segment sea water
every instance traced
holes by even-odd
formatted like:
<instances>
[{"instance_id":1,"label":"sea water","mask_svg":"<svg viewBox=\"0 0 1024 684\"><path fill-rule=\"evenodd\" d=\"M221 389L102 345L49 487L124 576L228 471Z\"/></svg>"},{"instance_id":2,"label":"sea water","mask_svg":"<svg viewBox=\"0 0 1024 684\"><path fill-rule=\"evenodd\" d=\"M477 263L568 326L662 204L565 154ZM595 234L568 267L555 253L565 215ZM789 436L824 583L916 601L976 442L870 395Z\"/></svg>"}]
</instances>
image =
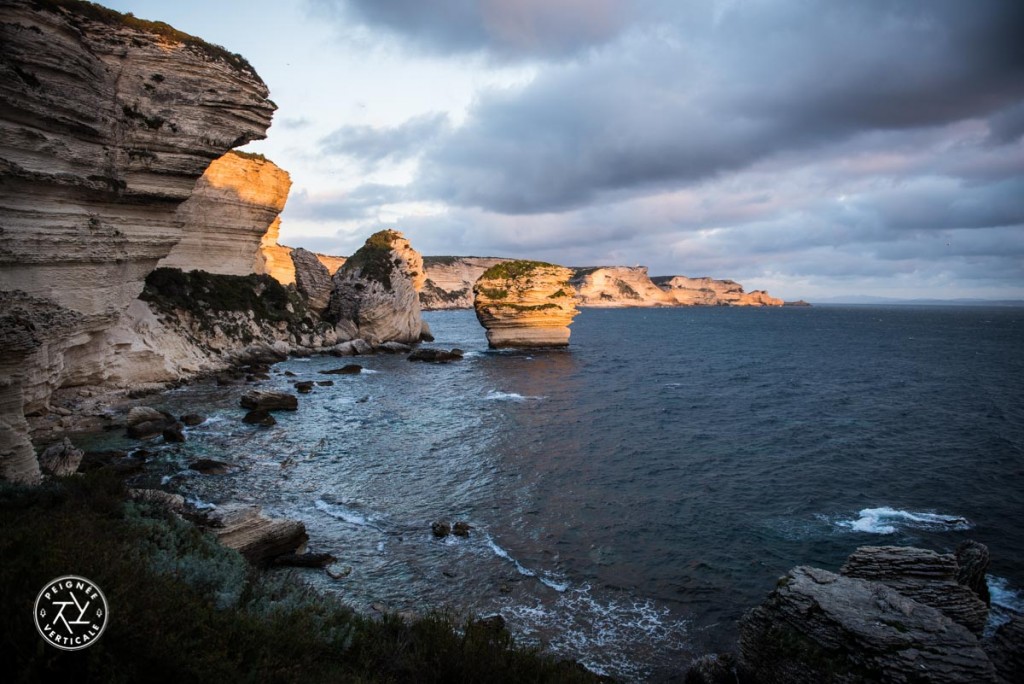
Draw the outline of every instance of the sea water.
<instances>
[{"instance_id":1,"label":"sea water","mask_svg":"<svg viewBox=\"0 0 1024 684\"><path fill-rule=\"evenodd\" d=\"M244 425L237 398L247 387L198 383L147 400L158 409L205 412L211 420L189 431L186 444L161 447L146 478L175 488L201 504L241 500L307 523L312 550L332 553L351 573L338 581L315 569L300 576L365 611L421 612L446 607L464 614L502 614L520 642L535 643L619 678L641 679L681 672L693 654L734 648L737 620L771 591L778 577L799 563L837 570L849 552L865 544L918 545L946 552L970 537L990 546L995 624L1021 608L1024 577L1024 309L940 307L816 307L775 309L708 308L585 310L574 322L568 351L491 351L471 311L426 313L439 347L464 349L466 358L449 364L410 363L402 354L359 357L362 375L322 375L354 359L316 357L282 362L262 386L287 390L294 380L334 380L301 397L298 412L280 412L272 429ZM186 469L189 460L214 457L238 466L230 475L203 476ZM433 521L464 521L473 526L469 537L434 538Z\"/></svg>"}]
</instances>

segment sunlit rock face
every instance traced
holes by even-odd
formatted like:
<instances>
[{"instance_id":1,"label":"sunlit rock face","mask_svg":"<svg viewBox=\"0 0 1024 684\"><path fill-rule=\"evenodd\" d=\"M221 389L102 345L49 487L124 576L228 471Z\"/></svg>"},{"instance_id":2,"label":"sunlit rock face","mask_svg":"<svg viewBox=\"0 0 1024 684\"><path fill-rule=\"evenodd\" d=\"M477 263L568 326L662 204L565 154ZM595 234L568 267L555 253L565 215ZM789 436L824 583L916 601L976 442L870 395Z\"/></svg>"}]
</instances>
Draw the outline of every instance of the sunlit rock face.
<instances>
[{"instance_id":1,"label":"sunlit rock face","mask_svg":"<svg viewBox=\"0 0 1024 684\"><path fill-rule=\"evenodd\" d=\"M497 264L512 260L492 257L464 257L437 256L423 258L426 278L423 289L419 293L421 307L425 310L472 308L473 304L473 285L486 270Z\"/></svg>"},{"instance_id":2,"label":"sunlit rock face","mask_svg":"<svg viewBox=\"0 0 1024 684\"><path fill-rule=\"evenodd\" d=\"M489 346L493 348L516 347L565 347L569 342L571 321L578 313L574 291L570 283L572 272L569 268L538 262L521 260L500 263L486 270L474 285L474 306L477 318L486 330Z\"/></svg>"},{"instance_id":3,"label":"sunlit rock face","mask_svg":"<svg viewBox=\"0 0 1024 684\"><path fill-rule=\"evenodd\" d=\"M635 307L676 306L677 302L673 296L656 286L649 277L647 267L638 266L634 267L604 267L575 269L572 282L578 297L580 306L589 307Z\"/></svg>"},{"instance_id":4,"label":"sunlit rock face","mask_svg":"<svg viewBox=\"0 0 1024 684\"><path fill-rule=\"evenodd\" d=\"M423 328L418 292L425 280L422 258L399 231L385 230L372 235L361 248L346 261L333 277L333 287L328 308L323 318L334 323L339 339L363 339L373 344L391 341L410 343L419 342Z\"/></svg>"},{"instance_id":5,"label":"sunlit rock face","mask_svg":"<svg viewBox=\"0 0 1024 684\"><path fill-rule=\"evenodd\" d=\"M694 278L683 276L654 277L653 282L667 293L680 305L717 306L783 306L784 300L769 296L767 292L756 290L746 294L740 283L730 280L718 280L706 277Z\"/></svg>"},{"instance_id":6,"label":"sunlit rock face","mask_svg":"<svg viewBox=\"0 0 1024 684\"><path fill-rule=\"evenodd\" d=\"M271 162L261 157L232 151L213 161L197 182L190 198L178 207L177 214L183 225L183 237L158 265L186 270L200 270L223 275L247 275L254 272L263 272L254 267L258 259L262 259L261 248L264 237L278 218L285 205L291 185L289 174Z\"/></svg>"},{"instance_id":7,"label":"sunlit rock face","mask_svg":"<svg viewBox=\"0 0 1024 684\"><path fill-rule=\"evenodd\" d=\"M145 277L182 237L182 222L177 212L211 161L235 147L265 136L274 108L264 83L241 58L165 27L130 19L95 5L64 0L5 0L0 6L0 186L4 209L0 250L0 291L19 291L38 302L50 302L69 314L67 327L35 326L36 346L4 380L7 388L20 387L22 411L45 406L52 390L60 386L104 383L112 346L105 336L142 290ZM7 397L4 407L19 403Z\"/></svg>"}]
</instances>

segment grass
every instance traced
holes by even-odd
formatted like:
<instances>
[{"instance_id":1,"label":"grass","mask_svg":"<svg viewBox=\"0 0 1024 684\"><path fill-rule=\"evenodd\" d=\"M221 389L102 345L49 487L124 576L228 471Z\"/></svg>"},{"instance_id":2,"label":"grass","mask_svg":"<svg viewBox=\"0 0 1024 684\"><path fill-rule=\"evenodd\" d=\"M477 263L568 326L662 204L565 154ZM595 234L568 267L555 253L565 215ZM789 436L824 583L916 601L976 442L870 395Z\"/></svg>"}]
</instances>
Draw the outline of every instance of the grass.
<instances>
[{"instance_id":1,"label":"grass","mask_svg":"<svg viewBox=\"0 0 1024 684\"><path fill-rule=\"evenodd\" d=\"M395 230L382 230L370 236L361 248L354 253L341 267L339 271L346 274L358 269L363 277L380 282L388 291L392 289L391 274L400 262L391 256L394 242L401 237Z\"/></svg>"},{"instance_id":2,"label":"grass","mask_svg":"<svg viewBox=\"0 0 1024 684\"><path fill-rule=\"evenodd\" d=\"M481 277L482 279L495 280L501 279L512 280L529 275L539 268L550 267L557 267L553 264L538 261L522 260L516 260L496 264L485 271Z\"/></svg>"},{"instance_id":3,"label":"grass","mask_svg":"<svg viewBox=\"0 0 1024 684\"><path fill-rule=\"evenodd\" d=\"M590 682L600 679L577 665L516 646L507 632L484 628L442 612L409 622L388 613L380 621L356 614L334 597L318 594L289 573L266 574L247 565L237 553L219 546L214 539L162 509L127 501L123 483L113 475L100 471L30 487L0 484L0 667L6 681L185 682L199 681L270 682ZM32 622L32 606L40 587L62 574L81 574L98 584L109 601L109 623L104 635L89 648L75 652L61 652L43 643Z\"/></svg>"},{"instance_id":4,"label":"grass","mask_svg":"<svg viewBox=\"0 0 1024 684\"><path fill-rule=\"evenodd\" d=\"M236 69L259 79L255 70L243 56L179 30L163 22L140 19L129 13L124 14L91 2L80 0L33 0L33 5L38 9L60 14L65 10L69 11L71 22L77 25L79 17L113 26L124 26L157 35L169 41L185 45L210 57L224 62Z\"/></svg>"}]
</instances>

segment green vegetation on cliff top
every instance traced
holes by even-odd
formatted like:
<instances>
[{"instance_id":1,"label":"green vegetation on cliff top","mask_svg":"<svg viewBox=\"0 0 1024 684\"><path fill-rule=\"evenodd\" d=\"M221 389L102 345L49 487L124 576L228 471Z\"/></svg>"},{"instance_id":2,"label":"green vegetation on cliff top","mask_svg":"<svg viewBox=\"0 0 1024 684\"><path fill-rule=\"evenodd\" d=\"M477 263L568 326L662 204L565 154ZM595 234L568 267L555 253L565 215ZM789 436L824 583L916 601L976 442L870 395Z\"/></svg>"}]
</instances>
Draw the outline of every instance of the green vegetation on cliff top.
<instances>
[{"instance_id":1,"label":"green vegetation on cliff top","mask_svg":"<svg viewBox=\"0 0 1024 684\"><path fill-rule=\"evenodd\" d=\"M88 19L109 25L124 26L160 36L168 40L186 45L203 53L212 58L222 60L236 69L247 73L259 79L257 72L247 60L239 54L231 52L225 48L179 30L163 22L140 19L129 13L124 14L97 4L83 0L32 0L32 4L35 8L56 13L66 10Z\"/></svg>"},{"instance_id":2,"label":"green vegetation on cliff top","mask_svg":"<svg viewBox=\"0 0 1024 684\"><path fill-rule=\"evenodd\" d=\"M495 280L500 279L514 280L520 277L529 275L539 268L548 267L558 268L557 266L546 262L526 260L516 260L497 264L488 269L482 274L481 279Z\"/></svg>"},{"instance_id":3,"label":"green vegetation on cliff top","mask_svg":"<svg viewBox=\"0 0 1024 684\"><path fill-rule=\"evenodd\" d=\"M392 289L391 275L394 268L398 266L397 260L392 258L392 250L395 241L402 237L398 232L391 229L379 231L368 238L362 247L353 254L338 270L343 273L350 273L358 269L363 277L379 282L388 290Z\"/></svg>"},{"instance_id":4,"label":"green vegetation on cliff top","mask_svg":"<svg viewBox=\"0 0 1024 684\"><path fill-rule=\"evenodd\" d=\"M125 486L114 473L99 470L30 487L0 483L0 627L0 668L10 681L177 682L454 682L592 682L600 679L577 665L516 646L506 630L459 621L450 614L433 614L408 622L390 612L377 619L357 614L335 597L314 592L295 571L263 572L249 566L237 552L221 547L210 535L157 506L128 501ZM109 602L109 621L105 633L89 647L73 653L46 646L32 624L32 605L37 593L49 580L70 573L81 575L98 584Z\"/></svg>"}]
</instances>

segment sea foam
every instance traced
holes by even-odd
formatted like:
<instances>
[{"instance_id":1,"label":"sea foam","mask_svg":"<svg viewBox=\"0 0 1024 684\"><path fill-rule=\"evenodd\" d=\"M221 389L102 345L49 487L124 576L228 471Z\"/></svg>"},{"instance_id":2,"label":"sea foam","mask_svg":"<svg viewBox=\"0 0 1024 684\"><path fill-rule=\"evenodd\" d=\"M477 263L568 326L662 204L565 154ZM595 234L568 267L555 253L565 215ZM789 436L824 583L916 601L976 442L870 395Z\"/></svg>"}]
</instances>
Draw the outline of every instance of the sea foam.
<instances>
[{"instance_id":1,"label":"sea foam","mask_svg":"<svg viewBox=\"0 0 1024 684\"><path fill-rule=\"evenodd\" d=\"M885 535L895 534L902 529L955 530L961 531L970 529L974 526L965 518L955 515L908 511L886 507L861 509L858 514L859 518L850 520L838 520L835 525L858 532Z\"/></svg>"}]
</instances>

